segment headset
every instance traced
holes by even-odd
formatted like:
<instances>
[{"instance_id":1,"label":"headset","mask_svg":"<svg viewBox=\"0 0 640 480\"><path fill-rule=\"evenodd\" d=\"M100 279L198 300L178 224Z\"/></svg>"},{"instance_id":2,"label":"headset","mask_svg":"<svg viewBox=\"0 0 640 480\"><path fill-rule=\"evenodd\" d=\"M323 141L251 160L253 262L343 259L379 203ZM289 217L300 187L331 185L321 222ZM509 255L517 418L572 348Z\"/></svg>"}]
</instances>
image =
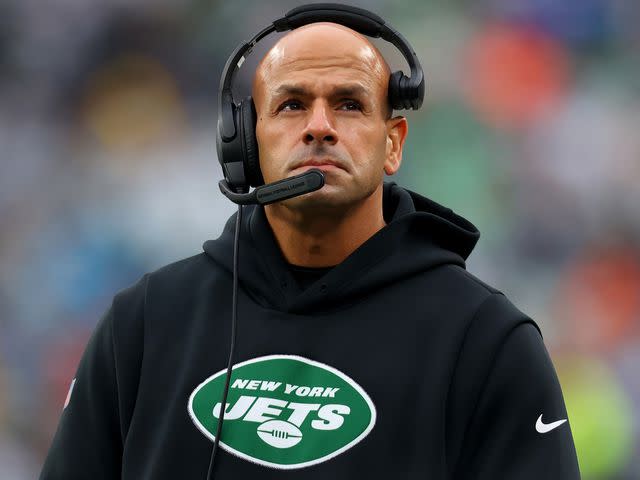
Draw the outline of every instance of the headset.
<instances>
[{"instance_id":1,"label":"headset","mask_svg":"<svg viewBox=\"0 0 640 480\"><path fill-rule=\"evenodd\" d=\"M250 40L239 45L229 57L222 72L218 96L218 117L216 141L218 159L223 171L224 179L219 182L220 191L238 206L235 230L231 341L226 380L221 402L221 408L207 475L207 479L211 478L216 454L221 435L232 369L235 346L237 318L237 297L239 245L239 234L242 221L242 206L249 204L265 205L315 191L324 186L324 173L318 169L311 169L302 174L265 185L259 164L259 153L255 132L257 117L254 103L250 95L236 104L232 94L233 77L257 43L272 32L283 32L316 22L330 22L340 24L369 37L381 38L393 44L403 55L409 65L411 76L407 77L402 71L393 72L390 76L388 86L388 102L393 110L419 109L423 101L425 90L424 74L416 54L406 39L379 16L367 10L346 5L327 3L316 3L294 8L259 32ZM256 188L249 194L250 187Z\"/></svg>"},{"instance_id":2,"label":"headset","mask_svg":"<svg viewBox=\"0 0 640 480\"><path fill-rule=\"evenodd\" d=\"M389 105L395 110L408 109L418 109L422 105L425 89L424 75L419 61L413 49L404 37L377 15L364 9L339 4L320 3L296 7L255 35L252 39L239 45L228 59L222 73L218 97L219 114L216 139L218 159L222 167L225 179L220 185L223 194L248 192L249 186L258 187L265 183L259 165L258 145L255 134L256 112L253 100L249 95L238 103L233 100L232 89L232 79L256 44L263 38L273 32L283 32L316 22L330 22L340 24L370 37L384 39L398 48L410 66L411 76L407 77L402 71L393 72L390 76L388 87ZM239 200L248 203L254 203L234 196L231 201Z\"/></svg>"}]
</instances>

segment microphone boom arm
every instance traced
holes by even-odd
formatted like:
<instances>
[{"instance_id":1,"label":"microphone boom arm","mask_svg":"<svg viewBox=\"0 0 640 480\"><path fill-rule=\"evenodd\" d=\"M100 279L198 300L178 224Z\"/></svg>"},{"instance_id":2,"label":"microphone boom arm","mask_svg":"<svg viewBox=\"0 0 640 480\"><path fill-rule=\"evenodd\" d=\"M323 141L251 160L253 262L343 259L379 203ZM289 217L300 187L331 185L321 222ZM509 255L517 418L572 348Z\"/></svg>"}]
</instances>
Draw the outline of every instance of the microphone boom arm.
<instances>
[{"instance_id":1,"label":"microphone boom arm","mask_svg":"<svg viewBox=\"0 0 640 480\"><path fill-rule=\"evenodd\" d=\"M220 191L233 202L240 205L255 204L266 205L291 198L318 190L324 185L324 175L322 171L318 169L311 169L301 174L257 187L252 192L246 193L238 193L233 191L226 180L220 180L219 185Z\"/></svg>"}]
</instances>

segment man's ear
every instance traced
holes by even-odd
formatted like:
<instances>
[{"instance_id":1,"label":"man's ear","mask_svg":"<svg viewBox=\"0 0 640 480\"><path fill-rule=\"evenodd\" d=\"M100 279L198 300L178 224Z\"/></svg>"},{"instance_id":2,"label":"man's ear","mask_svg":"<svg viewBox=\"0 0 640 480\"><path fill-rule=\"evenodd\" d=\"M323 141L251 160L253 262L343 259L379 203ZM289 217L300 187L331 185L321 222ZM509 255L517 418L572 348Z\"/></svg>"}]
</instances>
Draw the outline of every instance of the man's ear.
<instances>
[{"instance_id":1,"label":"man's ear","mask_svg":"<svg viewBox=\"0 0 640 480\"><path fill-rule=\"evenodd\" d=\"M384 170L387 175L392 175L396 173L400 166L402 159L402 150L408 131L408 123L405 117L397 116L386 121L387 134L386 155L384 166Z\"/></svg>"}]
</instances>

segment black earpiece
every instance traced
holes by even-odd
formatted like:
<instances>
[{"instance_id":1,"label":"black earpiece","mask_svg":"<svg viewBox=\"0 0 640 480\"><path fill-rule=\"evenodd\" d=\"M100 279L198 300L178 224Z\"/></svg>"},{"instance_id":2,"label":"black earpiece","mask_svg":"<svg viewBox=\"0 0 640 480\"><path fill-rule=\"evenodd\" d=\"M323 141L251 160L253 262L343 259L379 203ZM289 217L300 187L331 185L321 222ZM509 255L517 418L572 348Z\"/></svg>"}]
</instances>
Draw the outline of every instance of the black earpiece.
<instances>
[{"instance_id":1,"label":"black earpiece","mask_svg":"<svg viewBox=\"0 0 640 480\"><path fill-rule=\"evenodd\" d=\"M244 163L246 179L250 186L259 186L264 184L264 180L259 165L259 155L255 129L257 119L255 107L252 98L249 96L242 100L239 110L240 112L240 128L243 145L244 155Z\"/></svg>"},{"instance_id":2,"label":"black earpiece","mask_svg":"<svg viewBox=\"0 0 640 480\"><path fill-rule=\"evenodd\" d=\"M364 9L339 4L319 3L297 7L291 10L283 17L274 21L250 40L238 46L227 61L222 74L218 98L219 102L219 116L216 135L218 159L223 169L225 188L238 193L247 193L250 187L257 187L265 183L260 169L258 147L255 133L256 113L252 98L247 96L238 105L234 101L231 90L233 76L257 42L274 31L280 32L294 29L307 24L319 22L331 22L343 25L370 37L381 38L391 43L399 49L408 63L411 71L410 78L400 70L391 74L388 87L389 103L394 110L411 109L419 109L423 101L425 90L424 74L417 56L405 38L377 15Z\"/></svg>"}]
</instances>

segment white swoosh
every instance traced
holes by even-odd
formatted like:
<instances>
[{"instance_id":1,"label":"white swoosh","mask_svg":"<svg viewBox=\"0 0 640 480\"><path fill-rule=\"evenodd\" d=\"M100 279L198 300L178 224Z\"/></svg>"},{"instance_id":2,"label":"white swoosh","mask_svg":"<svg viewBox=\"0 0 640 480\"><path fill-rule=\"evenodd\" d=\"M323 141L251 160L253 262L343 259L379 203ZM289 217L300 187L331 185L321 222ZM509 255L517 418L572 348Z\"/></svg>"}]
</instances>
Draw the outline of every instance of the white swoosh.
<instances>
[{"instance_id":1,"label":"white swoosh","mask_svg":"<svg viewBox=\"0 0 640 480\"><path fill-rule=\"evenodd\" d=\"M566 419L559 420L548 424L543 423L542 420L542 413L538 418L536 424L536 430L540 433L546 433L556 428L567 421Z\"/></svg>"}]
</instances>

